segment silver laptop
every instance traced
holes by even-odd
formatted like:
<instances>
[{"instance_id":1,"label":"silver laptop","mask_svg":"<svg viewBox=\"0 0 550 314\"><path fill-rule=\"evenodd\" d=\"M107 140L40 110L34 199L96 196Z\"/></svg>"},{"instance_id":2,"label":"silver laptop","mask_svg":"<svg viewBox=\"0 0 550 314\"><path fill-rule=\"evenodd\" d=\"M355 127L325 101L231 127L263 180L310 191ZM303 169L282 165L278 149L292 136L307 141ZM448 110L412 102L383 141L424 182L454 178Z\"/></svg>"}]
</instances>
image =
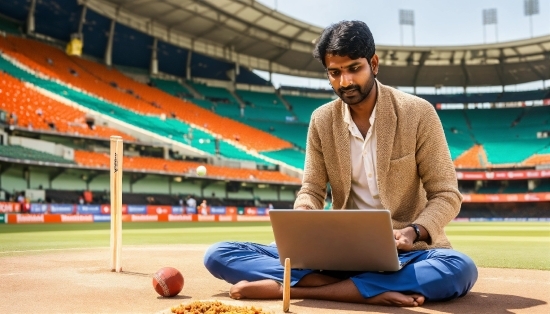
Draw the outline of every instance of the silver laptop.
<instances>
[{"instance_id":1,"label":"silver laptop","mask_svg":"<svg viewBox=\"0 0 550 314\"><path fill-rule=\"evenodd\" d=\"M304 269L350 271L398 271L401 267L393 234L391 216L388 210L275 210L268 211L282 266L286 258L290 258L291 268Z\"/></svg>"}]
</instances>

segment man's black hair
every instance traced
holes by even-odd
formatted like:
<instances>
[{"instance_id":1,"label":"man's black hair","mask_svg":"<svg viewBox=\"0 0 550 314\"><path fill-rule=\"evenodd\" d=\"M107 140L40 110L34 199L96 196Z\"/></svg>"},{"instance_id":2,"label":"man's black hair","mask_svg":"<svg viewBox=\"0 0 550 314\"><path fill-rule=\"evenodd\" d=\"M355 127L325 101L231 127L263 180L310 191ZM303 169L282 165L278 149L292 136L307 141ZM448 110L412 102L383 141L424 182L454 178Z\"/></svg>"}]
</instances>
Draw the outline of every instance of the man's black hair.
<instances>
[{"instance_id":1,"label":"man's black hair","mask_svg":"<svg viewBox=\"0 0 550 314\"><path fill-rule=\"evenodd\" d=\"M362 57L366 58L369 64L371 59L375 53L375 42L369 27L363 21L341 21L341 22L327 26L319 38L313 51L313 55L326 69L325 59L326 53L339 56L346 56L354 60Z\"/></svg>"}]
</instances>

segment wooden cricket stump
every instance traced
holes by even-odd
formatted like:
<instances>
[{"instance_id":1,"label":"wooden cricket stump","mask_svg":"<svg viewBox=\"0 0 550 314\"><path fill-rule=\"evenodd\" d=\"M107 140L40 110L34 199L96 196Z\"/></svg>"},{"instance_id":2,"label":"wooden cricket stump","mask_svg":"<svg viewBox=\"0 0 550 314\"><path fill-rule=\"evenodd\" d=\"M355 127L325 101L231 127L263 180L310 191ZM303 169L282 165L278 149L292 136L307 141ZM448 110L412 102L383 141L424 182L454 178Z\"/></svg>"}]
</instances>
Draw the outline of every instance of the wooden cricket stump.
<instances>
[{"instance_id":1,"label":"wooden cricket stump","mask_svg":"<svg viewBox=\"0 0 550 314\"><path fill-rule=\"evenodd\" d=\"M123 156L123 139L119 136L110 136L110 194L111 202L110 211L111 215L110 226L110 248L111 258L110 263L111 271L121 272L122 270L121 262L122 240L122 178Z\"/></svg>"},{"instance_id":2,"label":"wooden cricket stump","mask_svg":"<svg viewBox=\"0 0 550 314\"><path fill-rule=\"evenodd\" d=\"M284 266L283 291L283 309L284 313L289 312L290 300L290 296L291 266L290 259L286 257L285 261Z\"/></svg>"}]
</instances>

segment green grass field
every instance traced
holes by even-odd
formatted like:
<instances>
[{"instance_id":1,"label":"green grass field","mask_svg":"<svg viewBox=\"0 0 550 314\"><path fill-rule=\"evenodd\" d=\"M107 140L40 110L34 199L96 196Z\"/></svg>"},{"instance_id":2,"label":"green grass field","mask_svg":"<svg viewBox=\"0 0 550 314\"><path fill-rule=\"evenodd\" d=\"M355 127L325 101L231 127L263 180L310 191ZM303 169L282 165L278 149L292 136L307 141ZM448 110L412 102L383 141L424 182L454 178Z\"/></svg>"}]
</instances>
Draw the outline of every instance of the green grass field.
<instances>
[{"instance_id":1,"label":"green grass field","mask_svg":"<svg viewBox=\"0 0 550 314\"><path fill-rule=\"evenodd\" d=\"M453 222L445 229L455 249L471 256L479 267L514 268L550 270L550 222L491 222L487 223L469 222ZM273 236L269 223L256 222L224 223L134 223L123 224L123 245L184 244L209 244L219 241L233 240L266 243L273 241ZM38 254L42 250L74 248L105 247L109 246L109 223L96 223L95 224L11 225L0 225L0 256L11 256L21 254Z\"/></svg>"}]
</instances>

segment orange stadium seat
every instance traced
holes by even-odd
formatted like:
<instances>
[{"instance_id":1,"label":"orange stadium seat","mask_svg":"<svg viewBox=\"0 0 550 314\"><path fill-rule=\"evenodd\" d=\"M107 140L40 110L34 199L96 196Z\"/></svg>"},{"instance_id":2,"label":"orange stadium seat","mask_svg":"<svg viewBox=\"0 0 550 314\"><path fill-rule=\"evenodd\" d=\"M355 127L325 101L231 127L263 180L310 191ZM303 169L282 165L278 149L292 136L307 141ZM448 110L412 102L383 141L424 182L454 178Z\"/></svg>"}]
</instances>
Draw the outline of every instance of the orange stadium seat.
<instances>
[{"instance_id":1,"label":"orange stadium seat","mask_svg":"<svg viewBox=\"0 0 550 314\"><path fill-rule=\"evenodd\" d=\"M6 53L29 67L49 76L60 79L66 83L89 92L108 101L131 110L144 114L160 115L164 114L169 117L173 113L177 118L220 135L225 139L232 141L238 137L240 144L250 149L261 151L278 150L292 147L292 144L272 135L231 119L224 118L198 106L133 80L114 69L109 68L103 65L76 57L67 56L63 50L38 42L26 39L9 36L0 41L0 48Z\"/></svg>"},{"instance_id":2,"label":"orange stadium seat","mask_svg":"<svg viewBox=\"0 0 550 314\"><path fill-rule=\"evenodd\" d=\"M535 154L523 162L524 165L529 166L533 166L545 164L550 164L550 154Z\"/></svg>"},{"instance_id":3,"label":"orange stadium seat","mask_svg":"<svg viewBox=\"0 0 550 314\"><path fill-rule=\"evenodd\" d=\"M109 167L109 155L100 153L92 152L87 151L75 150L74 154L75 160L77 163L84 166L105 168Z\"/></svg>"},{"instance_id":4,"label":"orange stadium seat","mask_svg":"<svg viewBox=\"0 0 550 314\"><path fill-rule=\"evenodd\" d=\"M160 158L148 157L125 157L123 163L123 169L128 170L141 171L143 170L161 172L166 172L172 174L181 174L179 175L193 174L196 168L200 163L188 161L184 161L168 160ZM255 180L270 181L282 183L301 183L300 179L292 177L276 171L268 171L248 169L241 169L217 166L207 165L208 172L208 176L222 179L243 180ZM75 150L75 162L84 166L105 168L109 166L109 155L102 153Z\"/></svg>"},{"instance_id":5,"label":"orange stadium seat","mask_svg":"<svg viewBox=\"0 0 550 314\"><path fill-rule=\"evenodd\" d=\"M78 109L69 106L52 99L28 87L22 82L5 73L0 72L0 104L1 108L11 114L13 113L17 118L16 124L20 127L31 128L37 130L58 132L68 134L104 138L108 138L112 135L118 135L127 141L135 141L135 138L120 131L99 125L94 125L92 130L86 123L86 114Z\"/></svg>"},{"instance_id":6,"label":"orange stadium seat","mask_svg":"<svg viewBox=\"0 0 550 314\"><path fill-rule=\"evenodd\" d=\"M59 79L59 77L56 72L51 70L50 68L39 63L35 62L24 54L17 51L13 49L13 44L8 41L7 37L0 36L0 51L1 51L11 56L27 66L33 70L41 73L47 76L52 78ZM48 61L46 58L46 62L48 65Z\"/></svg>"},{"instance_id":7,"label":"orange stadium seat","mask_svg":"<svg viewBox=\"0 0 550 314\"><path fill-rule=\"evenodd\" d=\"M462 154L454 160L455 167L460 168L482 168L487 167L488 163L486 155L482 145L474 145L474 146Z\"/></svg>"}]
</instances>

